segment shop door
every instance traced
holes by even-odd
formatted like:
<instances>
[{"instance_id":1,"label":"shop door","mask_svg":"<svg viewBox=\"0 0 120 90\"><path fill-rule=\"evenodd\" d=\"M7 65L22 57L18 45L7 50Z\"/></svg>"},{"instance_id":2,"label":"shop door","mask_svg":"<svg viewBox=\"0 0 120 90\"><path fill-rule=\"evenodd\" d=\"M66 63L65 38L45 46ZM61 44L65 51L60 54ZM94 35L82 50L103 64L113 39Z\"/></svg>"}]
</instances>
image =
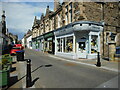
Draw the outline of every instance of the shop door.
<instances>
[{"instance_id":1,"label":"shop door","mask_svg":"<svg viewBox=\"0 0 120 90\"><path fill-rule=\"evenodd\" d=\"M86 42L85 41L82 41L78 42L78 49L77 54L78 58L86 58Z\"/></svg>"}]
</instances>

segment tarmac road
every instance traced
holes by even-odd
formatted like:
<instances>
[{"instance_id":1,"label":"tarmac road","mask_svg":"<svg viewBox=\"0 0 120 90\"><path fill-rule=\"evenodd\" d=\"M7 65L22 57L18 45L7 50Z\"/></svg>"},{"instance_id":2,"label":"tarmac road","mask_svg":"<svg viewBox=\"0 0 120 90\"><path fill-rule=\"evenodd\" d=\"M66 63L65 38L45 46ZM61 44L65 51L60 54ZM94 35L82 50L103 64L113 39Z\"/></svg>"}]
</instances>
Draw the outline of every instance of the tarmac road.
<instances>
[{"instance_id":1,"label":"tarmac road","mask_svg":"<svg viewBox=\"0 0 120 90\"><path fill-rule=\"evenodd\" d=\"M25 52L25 58L27 59L31 59L32 61L32 80L35 85L36 88L94 88L98 87L99 88L106 87L113 88L117 88L118 86L118 77L117 79L115 78L119 75L117 74L119 73L111 71L103 69L97 68L98 67L93 67L86 65L79 64L66 61L61 60L56 58L49 57L49 55L45 53L40 52L28 49L26 49Z\"/></svg>"}]
</instances>

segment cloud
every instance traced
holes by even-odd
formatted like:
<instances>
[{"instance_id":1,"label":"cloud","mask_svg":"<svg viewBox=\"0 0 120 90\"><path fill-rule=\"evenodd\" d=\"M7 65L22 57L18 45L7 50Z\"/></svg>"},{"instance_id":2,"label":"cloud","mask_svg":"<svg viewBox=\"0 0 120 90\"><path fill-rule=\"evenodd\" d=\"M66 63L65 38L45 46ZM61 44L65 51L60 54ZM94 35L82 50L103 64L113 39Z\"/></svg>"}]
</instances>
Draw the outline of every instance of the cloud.
<instances>
[{"instance_id":1,"label":"cloud","mask_svg":"<svg viewBox=\"0 0 120 90\"><path fill-rule=\"evenodd\" d=\"M0 1L7 2L54 2L54 0L2 0Z\"/></svg>"},{"instance_id":2,"label":"cloud","mask_svg":"<svg viewBox=\"0 0 120 90\"><path fill-rule=\"evenodd\" d=\"M39 2L35 3L29 3L31 2L22 3L8 2L10 3L6 2L3 2L2 5L2 9L5 10L6 15L6 19L7 27L9 31L17 34L24 33L26 33L28 30L29 28L30 30L33 24L33 22L35 15L39 17L37 18L40 18L41 13L45 13L47 5L50 5L51 8L49 8L53 10L53 4L51 3L42 3L44 2L37 3Z\"/></svg>"},{"instance_id":3,"label":"cloud","mask_svg":"<svg viewBox=\"0 0 120 90\"><path fill-rule=\"evenodd\" d=\"M2 2L0 2L0 17L2 13ZM0 20L1 22L1 17Z\"/></svg>"}]
</instances>

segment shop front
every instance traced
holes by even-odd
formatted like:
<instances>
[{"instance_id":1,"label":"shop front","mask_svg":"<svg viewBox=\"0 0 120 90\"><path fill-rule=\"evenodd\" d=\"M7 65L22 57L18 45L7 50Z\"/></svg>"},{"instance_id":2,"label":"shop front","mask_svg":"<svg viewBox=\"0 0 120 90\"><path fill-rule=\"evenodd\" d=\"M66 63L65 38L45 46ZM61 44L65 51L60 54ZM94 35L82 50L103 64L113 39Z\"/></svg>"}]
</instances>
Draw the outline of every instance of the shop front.
<instances>
[{"instance_id":1,"label":"shop front","mask_svg":"<svg viewBox=\"0 0 120 90\"><path fill-rule=\"evenodd\" d=\"M54 31L55 37L55 55L57 55L70 58L74 59L83 58L90 58L88 59L96 58L97 54L97 52L100 52L100 34L103 28L103 27L102 23L87 21L78 21L80 22L75 22L63 27L58 29Z\"/></svg>"},{"instance_id":2,"label":"shop front","mask_svg":"<svg viewBox=\"0 0 120 90\"><path fill-rule=\"evenodd\" d=\"M44 38L41 34L41 36L38 36L37 39L38 45L38 49L39 51L43 51L43 45L44 47L43 43L44 45L43 41L44 43Z\"/></svg>"},{"instance_id":3,"label":"shop front","mask_svg":"<svg viewBox=\"0 0 120 90\"><path fill-rule=\"evenodd\" d=\"M32 38L32 49L36 50L37 48L37 38Z\"/></svg>"},{"instance_id":4,"label":"shop front","mask_svg":"<svg viewBox=\"0 0 120 90\"><path fill-rule=\"evenodd\" d=\"M55 51L54 46L54 35L53 31L46 33L42 36L44 36L44 52L48 52L49 53L54 54L54 49Z\"/></svg>"}]
</instances>

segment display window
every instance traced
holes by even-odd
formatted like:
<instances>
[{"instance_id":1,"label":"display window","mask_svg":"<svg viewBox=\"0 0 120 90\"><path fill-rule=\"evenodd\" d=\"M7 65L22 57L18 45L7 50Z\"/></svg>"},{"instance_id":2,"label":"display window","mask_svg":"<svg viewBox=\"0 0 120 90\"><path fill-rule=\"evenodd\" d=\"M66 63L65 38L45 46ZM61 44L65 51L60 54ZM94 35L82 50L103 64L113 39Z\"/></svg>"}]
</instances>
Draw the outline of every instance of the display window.
<instances>
[{"instance_id":1,"label":"display window","mask_svg":"<svg viewBox=\"0 0 120 90\"><path fill-rule=\"evenodd\" d=\"M60 38L58 38L57 41L57 51L60 52Z\"/></svg>"},{"instance_id":2,"label":"display window","mask_svg":"<svg viewBox=\"0 0 120 90\"><path fill-rule=\"evenodd\" d=\"M44 48L46 52L47 50L47 41L44 41Z\"/></svg>"},{"instance_id":3,"label":"display window","mask_svg":"<svg viewBox=\"0 0 120 90\"><path fill-rule=\"evenodd\" d=\"M49 40L49 51L52 51L52 40Z\"/></svg>"},{"instance_id":4,"label":"display window","mask_svg":"<svg viewBox=\"0 0 120 90\"><path fill-rule=\"evenodd\" d=\"M66 38L63 38L63 52L66 52Z\"/></svg>"},{"instance_id":5,"label":"display window","mask_svg":"<svg viewBox=\"0 0 120 90\"><path fill-rule=\"evenodd\" d=\"M73 36L69 36L71 37L67 37L66 42L66 52L72 52L73 50Z\"/></svg>"},{"instance_id":6,"label":"display window","mask_svg":"<svg viewBox=\"0 0 120 90\"><path fill-rule=\"evenodd\" d=\"M71 37L58 38L57 41L57 51L60 52L64 52L68 53L69 52L73 52L73 36L69 36Z\"/></svg>"},{"instance_id":7,"label":"display window","mask_svg":"<svg viewBox=\"0 0 120 90\"><path fill-rule=\"evenodd\" d=\"M62 46L63 40L62 42L63 39L61 37L60 42L60 52L62 52Z\"/></svg>"},{"instance_id":8,"label":"display window","mask_svg":"<svg viewBox=\"0 0 120 90\"><path fill-rule=\"evenodd\" d=\"M91 53L97 53L98 47L98 36L96 35L92 35L91 38Z\"/></svg>"}]
</instances>

